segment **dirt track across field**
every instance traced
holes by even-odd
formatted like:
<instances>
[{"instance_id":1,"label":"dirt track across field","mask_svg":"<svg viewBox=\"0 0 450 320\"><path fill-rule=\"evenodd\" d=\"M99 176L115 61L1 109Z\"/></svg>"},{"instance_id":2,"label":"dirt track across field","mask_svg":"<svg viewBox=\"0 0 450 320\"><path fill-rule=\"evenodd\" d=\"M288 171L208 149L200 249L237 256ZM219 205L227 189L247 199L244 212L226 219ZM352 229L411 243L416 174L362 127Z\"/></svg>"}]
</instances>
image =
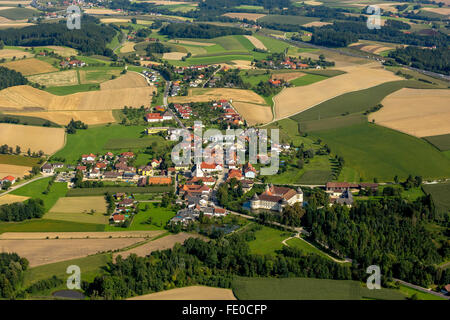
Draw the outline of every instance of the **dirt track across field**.
<instances>
[{"instance_id":1,"label":"dirt track across field","mask_svg":"<svg viewBox=\"0 0 450 320\"><path fill-rule=\"evenodd\" d=\"M112 239L125 238L153 238L160 235L166 231L160 230L155 231L128 231L106 232L8 232L0 234L0 240L27 240L50 239L95 239L107 239L114 238Z\"/></svg>"}]
</instances>

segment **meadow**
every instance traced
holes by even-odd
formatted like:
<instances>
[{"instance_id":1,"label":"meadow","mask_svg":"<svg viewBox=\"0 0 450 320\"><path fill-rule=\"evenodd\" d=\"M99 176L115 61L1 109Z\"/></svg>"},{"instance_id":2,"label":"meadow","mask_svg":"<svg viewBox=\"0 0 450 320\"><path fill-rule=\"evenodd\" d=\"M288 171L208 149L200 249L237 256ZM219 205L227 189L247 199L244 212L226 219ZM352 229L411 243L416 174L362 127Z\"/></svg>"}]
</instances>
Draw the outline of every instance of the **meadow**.
<instances>
[{"instance_id":1,"label":"meadow","mask_svg":"<svg viewBox=\"0 0 450 320\"><path fill-rule=\"evenodd\" d=\"M444 213L446 212L450 212L450 181L445 183L433 184L424 184L422 187L426 194L431 194L432 199L435 206L437 210Z\"/></svg>"},{"instance_id":2,"label":"meadow","mask_svg":"<svg viewBox=\"0 0 450 320\"><path fill-rule=\"evenodd\" d=\"M38 198L43 200L45 209L45 212L49 211L51 207L55 204L60 197L64 197L67 192L67 184L58 182L53 183L48 194L44 194L43 191L47 188L49 181L53 178L49 177L47 178L39 179L21 187L18 189L11 192L12 195L26 196L32 198Z\"/></svg>"},{"instance_id":3,"label":"meadow","mask_svg":"<svg viewBox=\"0 0 450 320\"><path fill-rule=\"evenodd\" d=\"M321 250L310 244L305 240L297 238L294 238L287 241L286 242L289 247L291 247L299 249L305 253L310 254L315 254L319 255L324 258L329 259L331 258L323 252Z\"/></svg>"},{"instance_id":4,"label":"meadow","mask_svg":"<svg viewBox=\"0 0 450 320\"><path fill-rule=\"evenodd\" d=\"M148 142L150 146L155 140L155 137L142 136L146 126L134 126L112 125L104 126L92 127L86 130L79 130L74 134L67 135L67 141L63 149L62 149L55 154L55 157L61 157L66 159L66 163L71 163L75 164L83 154L91 153L98 154L104 153L108 151L107 145L110 141L115 142L124 141L129 142L133 140L135 144ZM115 149L110 149L117 152L117 146L109 144L109 147L113 147ZM120 145L119 148L123 148L128 150L129 148L125 145ZM163 138L159 137L160 139L159 143L165 142Z\"/></svg>"},{"instance_id":5,"label":"meadow","mask_svg":"<svg viewBox=\"0 0 450 320\"><path fill-rule=\"evenodd\" d=\"M306 278L250 278L238 277L233 280L232 285L234 295L240 300L360 300L365 299L388 300L403 300L407 297L400 292L391 289L370 290L361 286L363 285L357 281L347 280L337 280Z\"/></svg>"},{"instance_id":6,"label":"meadow","mask_svg":"<svg viewBox=\"0 0 450 320\"><path fill-rule=\"evenodd\" d=\"M163 230L167 223L171 218L175 216L176 212L174 209L168 208L160 207L155 203L142 203L142 201L139 205L140 212L134 216L131 225L125 230ZM123 228L112 226L107 226L105 230L108 231L123 231ZM147 207L147 210L144 209Z\"/></svg>"},{"instance_id":7,"label":"meadow","mask_svg":"<svg viewBox=\"0 0 450 320\"><path fill-rule=\"evenodd\" d=\"M367 123L334 129L314 132L314 136L322 139L331 149L333 153L343 157L345 161L345 166L354 169L363 181L373 181L374 177L382 181L392 181L396 174L402 179L406 178L409 174L421 176L426 179L431 178L440 178L450 176L450 160L425 141L393 130Z\"/></svg>"},{"instance_id":8,"label":"meadow","mask_svg":"<svg viewBox=\"0 0 450 320\"><path fill-rule=\"evenodd\" d=\"M263 225L262 229L255 232L256 239L249 242L248 243L251 252L255 254L274 254L277 250L281 250L283 246L282 241L291 236L292 232L288 232L264 226Z\"/></svg>"},{"instance_id":9,"label":"meadow","mask_svg":"<svg viewBox=\"0 0 450 320\"><path fill-rule=\"evenodd\" d=\"M3 164L8 164L20 166L26 166L31 167L35 166L39 164L41 159L40 158L36 158L25 156L18 155L0 154L0 163Z\"/></svg>"},{"instance_id":10,"label":"meadow","mask_svg":"<svg viewBox=\"0 0 450 320\"><path fill-rule=\"evenodd\" d=\"M105 195L103 194L107 193L115 193L119 192L130 193L159 193L168 192L172 190L173 186L160 186L154 185L156 186L138 187L119 186L115 186L96 188L82 188L70 189L65 196L70 197L93 196Z\"/></svg>"},{"instance_id":11,"label":"meadow","mask_svg":"<svg viewBox=\"0 0 450 320\"><path fill-rule=\"evenodd\" d=\"M86 232L97 232L104 231L106 225L102 225L87 223L80 223L65 221L42 219L34 219L29 221L19 222L0 222L0 233L11 232L77 232L81 231Z\"/></svg>"}]
</instances>

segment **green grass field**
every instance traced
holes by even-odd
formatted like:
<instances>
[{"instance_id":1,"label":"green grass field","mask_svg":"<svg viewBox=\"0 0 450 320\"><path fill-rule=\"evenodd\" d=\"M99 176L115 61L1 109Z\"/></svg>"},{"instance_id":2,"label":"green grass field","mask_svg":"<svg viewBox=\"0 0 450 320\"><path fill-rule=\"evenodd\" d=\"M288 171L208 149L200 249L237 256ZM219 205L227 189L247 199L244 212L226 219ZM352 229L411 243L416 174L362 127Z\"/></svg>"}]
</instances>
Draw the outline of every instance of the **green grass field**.
<instances>
[{"instance_id":1,"label":"green grass field","mask_svg":"<svg viewBox=\"0 0 450 320\"><path fill-rule=\"evenodd\" d=\"M3 164L8 164L22 166L27 166L32 167L38 165L40 158L34 158L26 156L14 155L4 154L0 154L0 163Z\"/></svg>"},{"instance_id":2,"label":"green grass field","mask_svg":"<svg viewBox=\"0 0 450 320\"><path fill-rule=\"evenodd\" d=\"M18 124L28 125L35 126L44 126L44 124L50 124L49 127L61 127L61 126L53 122L41 118L28 116L18 115L11 115L7 114L9 115L0 115L0 123L5 122L7 122L4 120L11 119L15 119L19 121Z\"/></svg>"},{"instance_id":3,"label":"green grass field","mask_svg":"<svg viewBox=\"0 0 450 320\"><path fill-rule=\"evenodd\" d=\"M43 194L43 191L47 188L48 184L51 179L52 178L48 177L30 183L18 189L11 192L11 194L15 195L26 196L32 198L38 198L42 199L44 203L45 211L46 213L53 206L60 197L64 197L67 192L67 183L53 183L48 194Z\"/></svg>"},{"instance_id":4,"label":"green grass field","mask_svg":"<svg viewBox=\"0 0 450 320\"><path fill-rule=\"evenodd\" d=\"M132 223L126 230L163 230L167 223L171 218L175 216L176 212L174 209L168 208L159 207L154 203L139 203L140 212L134 216ZM123 231L124 229L119 227L111 226L107 226L105 231L114 231L119 230ZM146 205L148 206L148 210L145 210Z\"/></svg>"},{"instance_id":5,"label":"green grass field","mask_svg":"<svg viewBox=\"0 0 450 320\"><path fill-rule=\"evenodd\" d=\"M144 126L133 126L111 125L107 126L92 127L86 130L77 130L76 134L71 134L67 136L67 142L64 148L58 151L55 155L55 157L62 157L66 159L66 163L70 163L75 164L81 156L82 154L91 153L97 154L109 151L119 152L117 149L109 150L104 147L111 139L134 139L144 141L154 141L153 138L142 135L146 127ZM126 151L128 151L129 147L125 147ZM161 137L161 142L165 141Z\"/></svg>"},{"instance_id":6,"label":"green grass field","mask_svg":"<svg viewBox=\"0 0 450 320\"><path fill-rule=\"evenodd\" d=\"M441 212L450 212L450 181L445 183L435 184L424 184L423 187L424 193L431 194L432 198L437 210Z\"/></svg>"},{"instance_id":7,"label":"green grass field","mask_svg":"<svg viewBox=\"0 0 450 320\"><path fill-rule=\"evenodd\" d=\"M262 229L255 232L256 239L248 242L251 252L257 254L272 254L276 252L274 251L280 250L283 246L282 241L292 235L292 233L264 226L263 225Z\"/></svg>"},{"instance_id":8,"label":"green grass field","mask_svg":"<svg viewBox=\"0 0 450 320\"><path fill-rule=\"evenodd\" d=\"M119 192L132 193L160 193L167 192L173 189L173 186L158 186L138 187L114 186L109 187L95 188L85 188L71 189L68 191L66 196L70 197L70 196L74 197L83 196L96 196L103 195L108 192L113 193Z\"/></svg>"},{"instance_id":9,"label":"green grass field","mask_svg":"<svg viewBox=\"0 0 450 320\"><path fill-rule=\"evenodd\" d=\"M12 8L10 9L0 10L0 16L11 20L20 20L27 19L33 16L39 12L36 10L25 8Z\"/></svg>"},{"instance_id":10,"label":"green grass field","mask_svg":"<svg viewBox=\"0 0 450 320\"><path fill-rule=\"evenodd\" d=\"M350 115L335 117L318 120L300 121L300 130L303 132L312 132L316 131L334 129L367 122L367 116L360 114L350 114Z\"/></svg>"},{"instance_id":11,"label":"green grass field","mask_svg":"<svg viewBox=\"0 0 450 320\"><path fill-rule=\"evenodd\" d=\"M49 87L44 90L52 94L61 96L66 95L73 94L79 92L93 91L100 90L100 88L99 84L78 84L80 85L67 86Z\"/></svg>"},{"instance_id":12,"label":"green grass field","mask_svg":"<svg viewBox=\"0 0 450 320\"><path fill-rule=\"evenodd\" d=\"M34 219L29 221L19 222L4 222L0 223L0 233L11 232L82 232L91 232L104 231L105 227L104 225L93 224L89 223L78 223L74 222L53 220L41 219Z\"/></svg>"},{"instance_id":13,"label":"green grass field","mask_svg":"<svg viewBox=\"0 0 450 320\"><path fill-rule=\"evenodd\" d=\"M449 151L450 149L450 134L443 134L445 135L441 135L426 137L422 138L429 142L437 148L442 151Z\"/></svg>"},{"instance_id":14,"label":"green grass field","mask_svg":"<svg viewBox=\"0 0 450 320\"><path fill-rule=\"evenodd\" d=\"M389 289L372 290L362 287L362 284L356 281L346 280L335 280L307 278L250 278L236 277L232 283L233 294L240 300L360 300L364 299L395 300L403 300L407 297L397 290Z\"/></svg>"},{"instance_id":15,"label":"green grass field","mask_svg":"<svg viewBox=\"0 0 450 320\"><path fill-rule=\"evenodd\" d=\"M296 86L303 86L311 84L317 82L321 81L328 78L329 77L327 77L320 75L311 74L307 74L307 75L300 77L289 82L293 85Z\"/></svg>"},{"instance_id":16,"label":"green grass field","mask_svg":"<svg viewBox=\"0 0 450 320\"><path fill-rule=\"evenodd\" d=\"M24 282L23 287L27 287L37 281L47 279L53 276L56 276L61 279L65 280L69 276L66 272L68 266L73 265L79 266L81 270L81 281L91 281L102 272L101 267L106 265L109 262L113 260L110 253L105 254L101 254L93 255L82 258L65 261L34 267L26 270L24 277Z\"/></svg>"},{"instance_id":17,"label":"green grass field","mask_svg":"<svg viewBox=\"0 0 450 320\"><path fill-rule=\"evenodd\" d=\"M346 113L350 114L357 113L362 113L381 102L384 97L404 87L415 88L428 88L431 86L414 80L400 80L382 84L368 89L347 93L332 99L326 101L312 108L291 117L294 121L306 121L338 117Z\"/></svg>"},{"instance_id":18,"label":"green grass field","mask_svg":"<svg viewBox=\"0 0 450 320\"><path fill-rule=\"evenodd\" d=\"M321 138L325 143L329 145L333 153L343 157L345 161L345 167L349 167L357 171L361 178L365 181L372 181L375 177L382 181L392 181L396 174L402 179L406 178L409 174L420 175L425 178L438 178L450 176L450 160L425 141L416 138L390 129L367 123L364 123L341 128L314 132L314 136Z\"/></svg>"},{"instance_id":19,"label":"green grass field","mask_svg":"<svg viewBox=\"0 0 450 320\"><path fill-rule=\"evenodd\" d=\"M301 250L306 253L310 253L319 255L324 258L329 259L331 260L329 256L325 254L321 250L301 239L297 238L293 238L285 242L291 247L296 248Z\"/></svg>"},{"instance_id":20,"label":"green grass field","mask_svg":"<svg viewBox=\"0 0 450 320\"><path fill-rule=\"evenodd\" d=\"M446 300L446 299L430 294L422 292L412 288L402 285L400 285L400 287L399 291L404 294L408 297L411 298L415 293L418 299L419 300Z\"/></svg>"}]
</instances>

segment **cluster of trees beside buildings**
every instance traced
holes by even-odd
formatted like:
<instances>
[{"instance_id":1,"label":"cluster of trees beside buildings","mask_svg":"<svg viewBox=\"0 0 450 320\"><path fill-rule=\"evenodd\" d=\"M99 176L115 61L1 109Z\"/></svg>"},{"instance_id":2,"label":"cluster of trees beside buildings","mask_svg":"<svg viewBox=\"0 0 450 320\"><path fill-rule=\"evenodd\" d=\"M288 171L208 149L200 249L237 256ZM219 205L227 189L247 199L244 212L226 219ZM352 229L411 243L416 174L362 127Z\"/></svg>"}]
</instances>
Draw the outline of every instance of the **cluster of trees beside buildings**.
<instances>
[{"instance_id":1,"label":"cluster of trees beside buildings","mask_svg":"<svg viewBox=\"0 0 450 320\"><path fill-rule=\"evenodd\" d=\"M113 51L105 46L114 39L112 38L116 35L118 27L114 27L111 25L99 24L99 19L84 15L81 20L81 29L71 30L67 28L65 19L58 23L45 23L32 26L28 26L23 28L11 28L0 31L0 38L4 41L5 45L22 46L37 46L56 45L67 46L79 50L86 55L97 54L110 57L114 55Z\"/></svg>"},{"instance_id":2,"label":"cluster of trees beside buildings","mask_svg":"<svg viewBox=\"0 0 450 320\"><path fill-rule=\"evenodd\" d=\"M5 299L11 299L15 297L16 290L20 287L23 281L24 276L24 272L28 267L29 263L26 259L21 257L15 253L5 253L1 252L0 255L0 298Z\"/></svg>"},{"instance_id":3,"label":"cluster of trees beside buildings","mask_svg":"<svg viewBox=\"0 0 450 320\"><path fill-rule=\"evenodd\" d=\"M435 265L450 257L450 247L446 240L441 241L433 238L432 234L426 229L426 224L435 223L435 211L430 197L426 196L413 202L407 202L400 198L364 201L358 202L350 209L344 206L326 206L320 209L308 207L302 221L303 225L311 231L312 238L319 243L327 247L336 254L353 259L353 264L358 264L364 268L370 265L380 265L383 275L402 279L426 287L431 284L445 281L439 276Z\"/></svg>"},{"instance_id":4,"label":"cluster of trees beside buildings","mask_svg":"<svg viewBox=\"0 0 450 320\"><path fill-rule=\"evenodd\" d=\"M0 221L21 221L30 219L35 218L40 218L45 214L44 204L41 199L30 199L23 202L18 202L10 204L0 205Z\"/></svg>"},{"instance_id":5,"label":"cluster of trees beside buildings","mask_svg":"<svg viewBox=\"0 0 450 320\"><path fill-rule=\"evenodd\" d=\"M223 36L232 35L251 35L251 32L240 28L232 27L219 26L208 24L201 24L179 23L171 23L161 28L159 32L164 35L168 36L172 38L198 38L209 39Z\"/></svg>"},{"instance_id":6,"label":"cluster of trees beside buildings","mask_svg":"<svg viewBox=\"0 0 450 320\"><path fill-rule=\"evenodd\" d=\"M24 85L28 83L28 81L21 73L14 70L9 69L5 67L0 66L0 90L9 87L20 85Z\"/></svg>"},{"instance_id":7,"label":"cluster of trees beside buildings","mask_svg":"<svg viewBox=\"0 0 450 320\"><path fill-rule=\"evenodd\" d=\"M398 63L420 69L424 69L430 71L443 74L450 75L450 52L449 47L442 47L434 49L424 49L417 47L409 46L405 48L397 48L396 50L389 53L389 57L393 58Z\"/></svg>"}]
</instances>

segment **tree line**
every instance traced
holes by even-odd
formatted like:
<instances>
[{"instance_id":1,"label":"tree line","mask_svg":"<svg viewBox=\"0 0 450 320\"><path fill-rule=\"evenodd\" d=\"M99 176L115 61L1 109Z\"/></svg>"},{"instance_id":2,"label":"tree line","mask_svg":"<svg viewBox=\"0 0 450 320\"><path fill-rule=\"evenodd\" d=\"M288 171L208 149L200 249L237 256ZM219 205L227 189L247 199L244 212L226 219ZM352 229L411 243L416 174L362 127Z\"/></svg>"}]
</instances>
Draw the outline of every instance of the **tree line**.
<instances>
[{"instance_id":1,"label":"tree line","mask_svg":"<svg viewBox=\"0 0 450 320\"><path fill-rule=\"evenodd\" d=\"M23 281L25 271L28 267L29 263L27 259L21 258L18 254L14 253L5 253L1 252L0 255L0 298L7 299L11 299L15 297L15 292L21 285Z\"/></svg>"},{"instance_id":2,"label":"tree line","mask_svg":"<svg viewBox=\"0 0 450 320\"><path fill-rule=\"evenodd\" d=\"M251 35L251 32L240 28L219 26L207 24L200 24L178 23L172 23L167 25L160 29L160 34L165 35L172 38L196 38L209 39L223 36L232 35Z\"/></svg>"},{"instance_id":3,"label":"tree line","mask_svg":"<svg viewBox=\"0 0 450 320\"><path fill-rule=\"evenodd\" d=\"M450 52L449 47L444 47L433 49L425 49L409 46L405 48L397 48L396 50L389 53L389 57L393 58L396 62L405 65L413 67L418 69L422 69L434 72L443 74L450 75Z\"/></svg>"},{"instance_id":4,"label":"tree line","mask_svg":"<svg viewBox=\"0 0 450 320\"><path fill-rule=\"evenodd\" d=\"M28 81L21 73L14 70L12 70L2 66L0 66L0 90L9 87L21 85L24 85L28 83Z\"/></svg>"},{"instance_id":5,"label":"tree line","mask_svg":"<svg viewBox=\"0 0 450 320\"><path fill-rule=\"evenodd\" d=\"M44 215L45 211L44 204L41 199L30 199L23 202L18 202L10 204L5 204L0 206L0 221L22 221L34 218L40 218Z\"/></svg>"},{"instance_id":6,"label":"tree line","mask_svg":"<svg viewBox=\"0 0 450 320\"><path fill-rule=\"evenodd\" d=\"M69 30L66 25L66 21L63 20L58 23L45 23L37 25L29 26L22 28L11 28L0 31L0 38L4 41L5 45L20 46L39 46L54 45L67 46L79 50L86 55L97 54L110 57L114 55L113 51L106 47L116 34L117 30L110 25L100 24L98 19L84 15L81 20L82 29Z\"/></svg>"}]
</instances>

